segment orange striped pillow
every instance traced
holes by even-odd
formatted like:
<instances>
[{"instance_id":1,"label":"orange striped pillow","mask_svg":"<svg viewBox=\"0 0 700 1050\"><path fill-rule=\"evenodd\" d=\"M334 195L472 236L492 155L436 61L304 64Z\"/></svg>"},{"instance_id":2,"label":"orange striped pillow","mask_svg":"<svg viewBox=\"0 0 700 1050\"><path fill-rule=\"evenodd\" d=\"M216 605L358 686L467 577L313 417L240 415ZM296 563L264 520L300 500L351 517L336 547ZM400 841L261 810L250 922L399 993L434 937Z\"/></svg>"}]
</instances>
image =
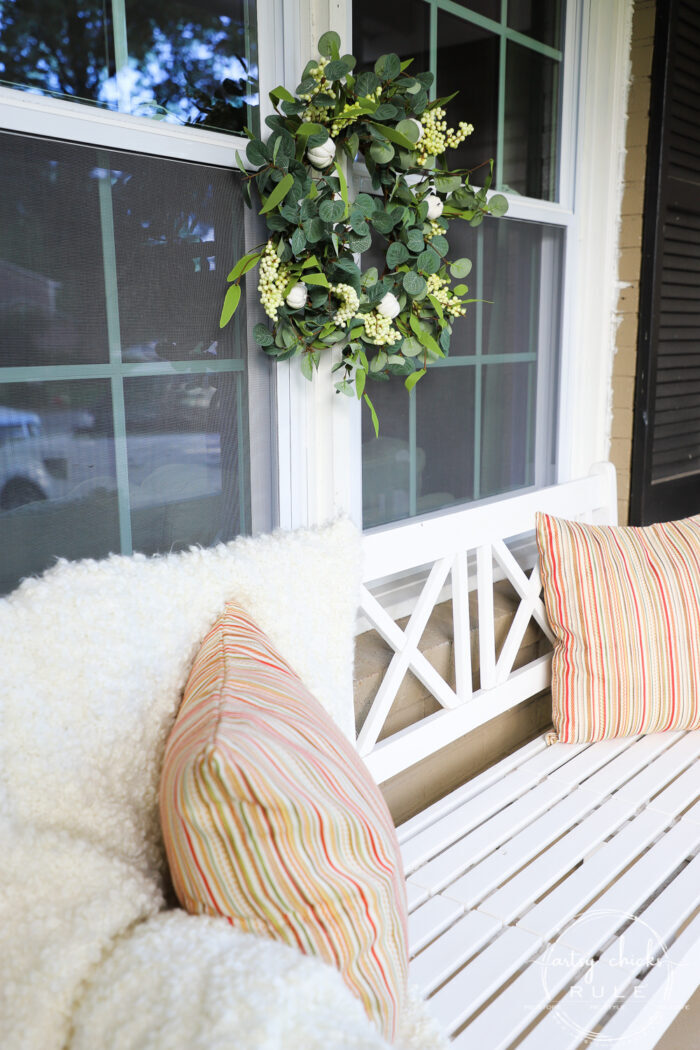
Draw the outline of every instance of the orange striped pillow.
<instances>
[{"instance_id":1,"label":"orange striped pillow","mask_svg":"<svg viewBox=\"0 0 700 1050\"><path fill-rule=\"evenodd\" d=\"M193 666L177 719L166 746L160 793L161 818L171 873L179 901L189 912L223 916L238 929L284 941L337 967L386 1039L395 1038L407 977L407 951L405 887L398 845L387 805L355 750L258 627L235 604L230 604L204 641Z\"/></svg>"},{"instance_id":2,"label":"orange striped pillow","mask_svg":"<svg viewBox=\"0 0 700 1050\"><path fill-rule=\"evenodd\" d=\"M675 729L700 728L700 517L642 527L592 526L538 514L537 527L545 605L556 640L552 669L553 719L560 741L577 742Z\"/></svg>"}]
</instances>

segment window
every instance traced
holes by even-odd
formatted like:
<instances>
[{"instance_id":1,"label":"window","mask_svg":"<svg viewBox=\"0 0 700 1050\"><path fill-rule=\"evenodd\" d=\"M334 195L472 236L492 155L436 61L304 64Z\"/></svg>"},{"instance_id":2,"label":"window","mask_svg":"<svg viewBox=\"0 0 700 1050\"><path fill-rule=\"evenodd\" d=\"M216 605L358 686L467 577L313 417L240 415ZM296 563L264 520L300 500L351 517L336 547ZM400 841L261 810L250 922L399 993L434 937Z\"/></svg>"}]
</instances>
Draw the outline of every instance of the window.
<instances>
[{"instance_id":1,"label":"window","mask_svg":"<svg viewBox=\"0 0 700 1050\"><path fill-rule=\"evenodd\" d=\"M141 142L166 146L167 157L116 147L153 126L133 99L146 97L146 73L154 98L163 98L154 41L165 50L176 31L192 44L179 50L184 63L195 52L219 79L227 72L211 66L203 26L231 29L232 50L246 40L249 56L255 53L254 5L234 2L214 6L113 3L104 21L105 5L0 2L0 36L6 72L8 51L15 55L13 91L3 93L0 138L0 429L0 594L11 590L23 576L44 570L58 555L72 559L138 551L149 554L220 541L273 524L270 369L261 354L248 355L248 330L256 321L254 300L221 332L218 320L228 272L252 235L251 217L243 205L238 176L230 172L231 140L214 134L193 149L190 143L206 134L197 127L169 138L163 124L209 123L213 117L186 107L188 98L199 100L184 65L173 70L172 82L180 78L181 94L170 83L169 114ZM111 95L111 48L119 49L114 22L120 9L132 30L129 41L150 40L128 52L134 91L126 125L107 116L93 123L89 107L39 99L28 122L22 99L48 92L71 96L77 80L55 80L49 61L41 61L54 17L68 30L83 24L87 45L66 38L65 78L82 57L82 76L99 108L119 108L125 100ZM245 122L245 107L233 107L234 121ZM60 117L61 138L55 137L53 116ZM251 59L245 67L257 78L257 63ZM248 83L248 102L256 101Z\"/></svg>"},{"instance_id":2,"label":"window","mask_svg":"<svg viewBox=\"0 0 700 1050\"><path fill-rule=\"evenodd\" d=\"M494 157L494 185L509 195L510 211L506 219L487 219L477 230L456 222L450 228L452 257L468 256L474 264L469 290L478 301L454 327L450 356L432 366L408 396L399 384L371 384L369 392L380 417L380 437L375 439L370 419L363 412L363 522L367 527L553 480L555 469L564 268L569 210L559 206L560 190L563 3L558 0L488 0L458 4L448 0L411 0L410 18L399 0L356 0L353 6L353 34L359 61L366 67L385 51L394 50L406 58L417 51L415 64L438 73L433 97L461 93L448 107L452 125L464 118L475 125L475 133L449 157L451 166L476 167Z\"/></svg>"}]
</instances>

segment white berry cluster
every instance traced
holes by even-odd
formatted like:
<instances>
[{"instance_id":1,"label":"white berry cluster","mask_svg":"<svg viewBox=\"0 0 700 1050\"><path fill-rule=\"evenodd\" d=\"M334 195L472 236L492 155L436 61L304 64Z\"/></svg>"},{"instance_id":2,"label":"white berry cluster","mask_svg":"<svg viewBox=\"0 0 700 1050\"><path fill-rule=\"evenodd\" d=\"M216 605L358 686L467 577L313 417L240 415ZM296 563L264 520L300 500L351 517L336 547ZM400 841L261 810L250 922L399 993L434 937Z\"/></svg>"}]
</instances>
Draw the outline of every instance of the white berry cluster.
<instances>
[{"instance_id":1,"label":"white berry cluster","mask_svg":"<svg viewBox=\"0 0 700 1050\"><path fill-rule=\"evenodd\" d=\"M365 339L372 344L383 346L387 345L391 346L402 339L401 333L396 329L392 327L392 318L381 314L376 309L362 315L357 319L363 322L365 330Z\"/></svg>"},{"instance_id":2,"label":"white berry cluster","mask_svg":"<svg viewBox=\"0 0 700 1050\"><path fill-rule=\"evenodd\" d=\"M441 155L448 148L455 148L473 132L474 127L466 122L461 121L457 130L448 127L445 119L446 115L445 111L441 106L437 106L427 111L421 120L423 133L420 139L420 147L417 159L420 164L425 163L428 157Z\"/></svg>"},{"instance_id":3,"label":"white berry cluster","mask_svg":"<svg viewBox=\"0 0 700 1050\"><path fill-rule=\"evenodd\" d=\"M340 305L333 318L334 323L340 327L345 327L349 321L355 316L359 307L359 298L353 287L347 284L341 283L331 286L332 292L340 301Z\"/></svg>"},{"instance_id":4,"label":"white berry cluster","mask_svg":"<svg viewBox=\"0 0 700 1050\"><path fill-rule=\"evenodd\" d=\"M329 63L329 59L321 58L316 66L312 67L306 75L310 77L315 81L315 86L313 90L306 94L300 94L299 97L302 101L310 101L315 94L322 92L334 97L336 96L331 87L331 82L326 79L325 72L325 68Z\"/></svg>"},{"instance_id":5,"label":"white berry cluster","mask_svg":"<svg viewBox=\"0 0 700 1050\"><path fill-rule=\"evenodd\" d=\"M434 220L429 220L428 224L424 224L423 233L424 238L427 242L434 237L434 236L444 234L445 230L443 226L438 222ZM425 229L427 225L428 229Z\"/></svg>"},{"instance_id":6,"label":"white berry cluster","mask_svg":"<svg viewBox=\"0 0 700 1050\"><path fill-rule=\"evenodd\" d=\"M427 277L428 293L433 296L452 317L464 316L466 313L466 306L458 297L453 295L449 288L449 283L447 279L441 277L437 274L432 274Z\"/></svg>"},{"instance_id":7,"label":"white berry cluster","mask_svg":"<svg viewBox=\"0 0 700 1050\"><path fill-rule=\"evenodd\" d=\"M329 119L329 112L330 104L327 106L323 106L316 103L312 103L305 108L302 117L302 122L307 123L318 123L325 124Z\"/></svg>"},{"instance_id":8,"label":"white berry cluster","mask_svg":"<svg viewBox=\"0 0 700 1050\"><path fill-rule=\"evenodd\" d=\"M275 323L278 318L278 310L284 301L284 292L289 280L288 269L282 266L273 241L268 241L260 261L258 289L261 303L265 312Z\"/></svg>"},{"instance_id":9,"label":"white berry cluster","mask_svg":"<svg viewBox=\"0 0 700 1050\"><path fill-rule=\"evenodd\" d=\"M331 136L336 137L340 131L352 123L357 120L357 105L354 103L346 103L343 109L333 117L331 128ZM381 85L373 92L364 97L371 101L375 102L379 100L381 93Z\"/></svg>"}]
</instances>

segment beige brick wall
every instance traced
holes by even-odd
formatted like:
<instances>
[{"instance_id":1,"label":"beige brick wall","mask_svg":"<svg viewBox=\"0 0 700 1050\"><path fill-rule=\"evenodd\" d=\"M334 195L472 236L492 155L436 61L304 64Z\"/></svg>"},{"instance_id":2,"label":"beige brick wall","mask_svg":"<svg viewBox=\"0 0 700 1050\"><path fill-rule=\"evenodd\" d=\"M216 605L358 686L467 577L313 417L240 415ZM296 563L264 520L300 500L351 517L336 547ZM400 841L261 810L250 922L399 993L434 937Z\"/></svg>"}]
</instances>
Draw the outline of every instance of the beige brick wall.
<instances>
[{"instance_id":1,"label":"beige brick wall","mask_svg":"<svg viewBox=\"0 0 700 1050\"><path fill-rule=\"evenodd\" d=\"M631 76L626 137L626 151L618 275L621 286L617 309L616 352L613 369L611 449L610 456L617 469L619 498L619 520L624 523L628 516L635 376L636 370L643 202L649 115L650 80L656 7L656 0L635 0L632 31Z\"/></svg>"}]
</instances>

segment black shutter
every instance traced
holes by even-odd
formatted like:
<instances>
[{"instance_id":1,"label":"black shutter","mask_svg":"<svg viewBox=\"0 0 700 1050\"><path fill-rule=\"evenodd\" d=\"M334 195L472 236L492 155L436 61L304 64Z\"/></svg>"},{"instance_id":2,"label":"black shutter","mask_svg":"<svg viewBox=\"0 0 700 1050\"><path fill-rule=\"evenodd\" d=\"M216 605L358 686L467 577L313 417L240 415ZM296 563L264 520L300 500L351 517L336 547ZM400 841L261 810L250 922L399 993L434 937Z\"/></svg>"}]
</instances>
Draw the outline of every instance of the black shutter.
<instances>
[{"instance_id":1,"label":"black shutter","mask_svg":"<svg viewBox=\"0 0 700 1050\"><path fill-rule=\"evenodd\" d=\"M700 0L658 0L650 123L640 296L640 317L630 519L634 524L664 520L700 512Z\"/></svg>"}]
</instances>

